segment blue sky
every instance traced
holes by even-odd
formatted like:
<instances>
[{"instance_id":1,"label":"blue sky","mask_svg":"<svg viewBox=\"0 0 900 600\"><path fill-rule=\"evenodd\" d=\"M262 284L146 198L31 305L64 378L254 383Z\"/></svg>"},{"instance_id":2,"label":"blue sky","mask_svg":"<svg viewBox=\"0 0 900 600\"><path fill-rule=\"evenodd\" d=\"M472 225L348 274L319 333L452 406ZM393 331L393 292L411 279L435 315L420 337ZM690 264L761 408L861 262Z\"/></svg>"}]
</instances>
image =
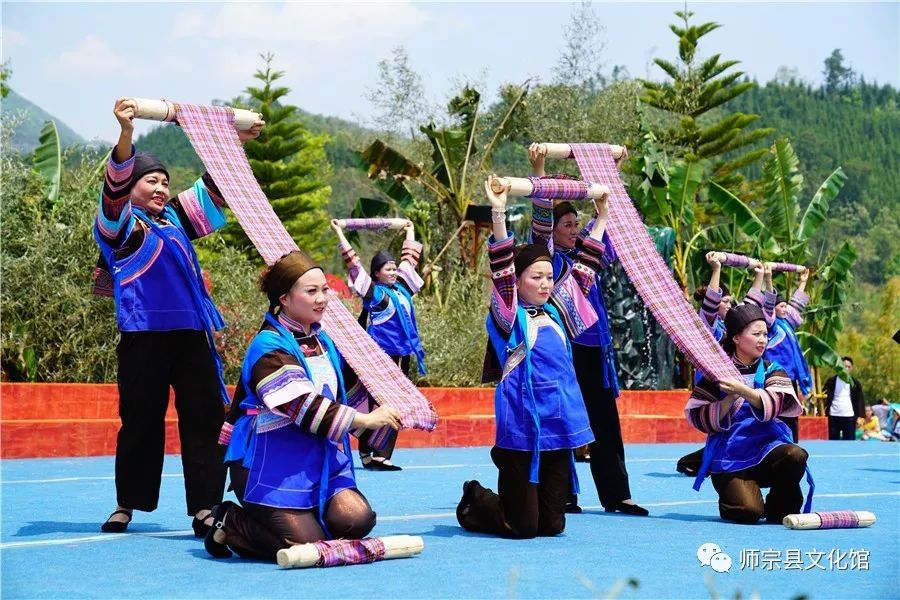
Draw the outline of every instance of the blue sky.
<instances>
[{"instance_id":1,"label":"blue sky","mask_svg":"<svg viewBox=\"0 0 900 600\"><path fill-rule=\"evenodd\" d=\"M11 85L17 92L57 116L86 138L113 140L119 130L110 110L118 96L161 97L198 104L233 97L251 83L261 52L275 52L275 67L287 71L283 83L292 89L287 101L313 112L365 121L375 110L364 96L376 83L378 61L389 56L393 46L405 46L414 69L422 75L429 101L442 103L461 80L472 80L489 94L506 82L520 82L531 76L548 82L565 41L562 33L573 9L568 3L431 3L398 1L389 3L74 3L2 2L2 60L9 60L13 71ZM900 86L900 2L689 2L696 23L714 21L724 26L703 39L699 52L742 61L740 68L763 83L773 78L780 65L794 68L809 82L819 84L824 60L834 48L841 48L848 63L868 80ZM675 36L668 30L683 2L599 2L593 5L604 27L606 68L623 64L632 76L661 78L661 71L650 63L653 57L675 58Z\"/></svg>"}]
</instances>

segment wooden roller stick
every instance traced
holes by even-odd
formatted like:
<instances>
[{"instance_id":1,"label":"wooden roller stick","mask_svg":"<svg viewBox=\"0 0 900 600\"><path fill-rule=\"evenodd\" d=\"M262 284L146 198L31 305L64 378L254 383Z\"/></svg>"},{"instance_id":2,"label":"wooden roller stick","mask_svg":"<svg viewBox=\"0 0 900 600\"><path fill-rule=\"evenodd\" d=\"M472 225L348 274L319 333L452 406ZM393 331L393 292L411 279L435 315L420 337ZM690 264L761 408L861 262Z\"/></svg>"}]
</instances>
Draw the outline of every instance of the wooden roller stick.
<instances>
[{"instance_id":1,"label":"wooden roller stick","mask_svg":"<svg viewBox=\"0 0 900 600\"><path fill-rule=\"evenodd\" d=\"M170 122L175 120L177 111L174 103L164 100L159 100L140 98L130 98L136 104L135 117L142 119ZM254 123L262 119L262 115L255 112L243 109L232 108L235 118L234 126L237 130L242 131L250 130Z\"/></svg>"},{"instance_id":2,"label":"wooden roller stick","mask_svg":"<svg viewBox=\"0 0 900 600\"><path fill-rule=\"evenodd\" d=\"M424 546L423 537L408 535L393 535L379 538L385 547L384 555L377 560L384 560L410 557L422 553ZM320 558L320 554L314 543L296 545L278 551L276 557L278 566L282 568L304 568L316 566Z\"/></svg>"}]
</instances>

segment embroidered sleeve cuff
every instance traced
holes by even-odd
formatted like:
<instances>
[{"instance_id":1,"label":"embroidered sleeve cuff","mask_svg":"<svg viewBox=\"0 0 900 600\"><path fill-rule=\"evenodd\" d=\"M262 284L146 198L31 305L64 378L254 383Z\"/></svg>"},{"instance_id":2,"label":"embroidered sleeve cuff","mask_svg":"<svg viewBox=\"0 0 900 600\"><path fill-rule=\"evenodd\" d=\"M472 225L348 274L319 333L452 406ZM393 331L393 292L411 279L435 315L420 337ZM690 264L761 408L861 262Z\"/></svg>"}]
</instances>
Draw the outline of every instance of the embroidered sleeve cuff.
<instances>
[{"instance_id":1,"label":"embroidered sleeve cuff","mask_svg":"<svg viewBox=\"0 0 900 600\"><path fill-rule=\"evenodd\" d=\"M350 429L352 422L356 415L356 411L350 407L335 403L328 402L335 407L334 414L326 436L333 441L340 442ZM314 434L317 431L312 430Z\"/></svg>"},{"instance_id":2,"label":"embroidered sleeve cuff","mask_svg":"<svg viewBox=\"0 0 900 600\"><path fill-rule=\"evenodd\" d=\"M113 181L121 181L130 178L134 164L135 156L135 146L132 144L130 157L121 163L116 163L111 152L110 155L107 172Z\"/></svg>"},{"instance_id":3,"label":"embroidered sleeve cuff","mask_svg":"<svg viewBox=\"0 0 900 600\"><path fill-rule=\"evenodd\" d=\"M802 312L810 301L810 296L803 291L797 289L793 294L790 302L798 311Z\"/></svg>"}]
</instances>

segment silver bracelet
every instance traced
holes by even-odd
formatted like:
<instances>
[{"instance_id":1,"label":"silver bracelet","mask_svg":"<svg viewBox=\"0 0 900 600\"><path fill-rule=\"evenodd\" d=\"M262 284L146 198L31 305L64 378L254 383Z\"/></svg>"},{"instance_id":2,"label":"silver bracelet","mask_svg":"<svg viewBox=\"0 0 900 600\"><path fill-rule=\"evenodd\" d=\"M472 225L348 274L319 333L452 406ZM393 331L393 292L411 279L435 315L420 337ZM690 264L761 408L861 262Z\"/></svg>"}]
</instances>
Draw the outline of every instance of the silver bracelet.
<instances>
[{"instance_id":1,"label":"silver bracelet","mask_svg":"<svg viewBox=\"0 0 900 600\"><path fill-rule=\"evenodd\" d=\"M506 217L506 208L498 209L492 208L491 213L492 223L505 223Z\"/></svg>"}]
</instances>

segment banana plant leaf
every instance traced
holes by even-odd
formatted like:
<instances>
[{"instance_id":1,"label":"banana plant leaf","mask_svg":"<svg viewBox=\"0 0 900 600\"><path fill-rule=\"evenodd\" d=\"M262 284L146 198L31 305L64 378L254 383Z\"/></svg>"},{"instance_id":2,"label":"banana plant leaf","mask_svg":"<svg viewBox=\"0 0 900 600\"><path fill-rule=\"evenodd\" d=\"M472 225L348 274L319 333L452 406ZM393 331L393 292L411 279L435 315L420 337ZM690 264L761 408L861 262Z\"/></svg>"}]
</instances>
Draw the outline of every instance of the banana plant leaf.
<instances>
[{"instance_id":1,"label":"banana plant leaf","mask_svg":"<svg viewBox=\"0 0 900 600\"><path fill-rule=\"evenodd\" d=\"M829 367L835 370L843 380L849 381L849 373L844 366L843 361L840 355L833 347L823 340L815 335L808 332L797 331L798 338L807 349L806 353L808 362L812 365L818 367Z\"/></svg>"},{"instance_id":2,"label":"banana plant leaf","mask_svg":"<svg viewBox=\"0 0 900 600\"><path fill-rule=\"evenodd\" d=\"M816 192L805 211L800 224L798 237L802 240L807 240L813 236L819 227L826 219L830 203L839 193L847 179L846 173L839 167L829 175Z\"/></svg>"},{"instance_id":3,"label":"banana plant leaf","mask_svg":"<svg viewBox=\"0 0 900 600\"><path fill-rule=\"evenodd\" d=\"M753 210L751 209L736 196L716 182L711 182L709 189L709 198L724 214L733 218L735 223L740 230L752 239L757 239L765 250L774 254L782 252L779 245L769 232L766 226Z\"/></svg>"},{"instance_id":4,"label":"banana plant leaf","mask_svg":"<svg viewBox=\"0 0 900 600\"><path fill-rule=\"evenodd\" d=\"M47 120L41 130L39 137L39 144L33 154L33 167L49 186L47 197L51 205L55 205L58 198L61 178L62 166L60 142L56 125L53 120Z\"/></svg>"},{"instance_id":5,"label":"banana plant leaf","mask_svg":"<svg viewBox=\"0 0 900 600\"><path fill-rule=\"evenodd\" d=\"M799 220L799 200L804 180L799 171L799 161L789 141L785 138L780 138L773 144L771 157L763 164L765 197L763 217L769 230L780 244L789 246L793 244Z\"/></svg>"}]
</instances>

